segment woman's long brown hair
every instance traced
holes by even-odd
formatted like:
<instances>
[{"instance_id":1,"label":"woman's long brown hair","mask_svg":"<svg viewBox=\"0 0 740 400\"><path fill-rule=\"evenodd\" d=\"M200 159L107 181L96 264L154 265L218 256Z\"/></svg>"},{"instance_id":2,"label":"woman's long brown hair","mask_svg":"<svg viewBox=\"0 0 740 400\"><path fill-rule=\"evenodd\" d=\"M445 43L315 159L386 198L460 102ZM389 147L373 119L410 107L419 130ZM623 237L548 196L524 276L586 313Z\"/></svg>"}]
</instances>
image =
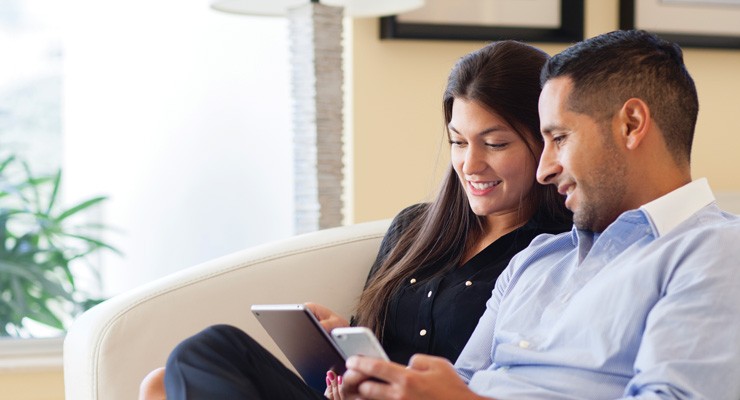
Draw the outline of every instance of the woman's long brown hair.
<instances>
[{"instance_id":1,"label":"woman's long brown hair","mask_svg":"<svg viewBox=\"0 0 740 400\"><path fill-rule=\"evenodd\" d=\"M476 216L471 209L464 188L450 164L436 199L401 233L397 242L368 283L360 298L355 319L358 325L367 326L382 338L389 300L411 277L431 278L459 265L466 251L484 235L485 216ZM542 150L542 138L539 133L538 99L541 90L539 78L541 68L549 56L537 48L515 41L502 41L492 43L461 58L452 69L443 98L445 128L452 118L452 106L455 98L477 101L508 122L524 140L536 163ZM528 219L536 209L557 220L565 220L567 213L554 187L537 184L533 175L534 188L523 200L526 204L521 208L529 211Z\"/></svg>"}]
</instances>

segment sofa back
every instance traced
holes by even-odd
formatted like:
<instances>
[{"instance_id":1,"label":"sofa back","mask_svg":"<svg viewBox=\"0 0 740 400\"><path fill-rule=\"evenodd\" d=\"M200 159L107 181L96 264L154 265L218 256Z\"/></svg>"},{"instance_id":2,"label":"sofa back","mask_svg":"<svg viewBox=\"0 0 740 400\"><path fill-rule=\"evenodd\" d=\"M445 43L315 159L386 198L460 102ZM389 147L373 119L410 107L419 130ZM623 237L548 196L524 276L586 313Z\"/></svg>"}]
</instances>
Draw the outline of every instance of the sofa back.
<instances>
[{"instance_id":1,"label":"sofa back","mask_svg":"<svg viewBox=\"0 0 740 400\"><path fill-rule=\"evenodd\" d=\"M285 362L285 358L249 311L250 305L258 303L300 303L311 301L325 305L348 317L355 306L390 219L330 229L297 236L248 249L183 270L114 297L89 310L77 319L67 334L64 345L65 397L70 400L129 400L136 399L140 382L149 371L165 364L167 356L177 343L208 326L219 323L230 324L242 328Z\"/></svg>"}]
</instances>

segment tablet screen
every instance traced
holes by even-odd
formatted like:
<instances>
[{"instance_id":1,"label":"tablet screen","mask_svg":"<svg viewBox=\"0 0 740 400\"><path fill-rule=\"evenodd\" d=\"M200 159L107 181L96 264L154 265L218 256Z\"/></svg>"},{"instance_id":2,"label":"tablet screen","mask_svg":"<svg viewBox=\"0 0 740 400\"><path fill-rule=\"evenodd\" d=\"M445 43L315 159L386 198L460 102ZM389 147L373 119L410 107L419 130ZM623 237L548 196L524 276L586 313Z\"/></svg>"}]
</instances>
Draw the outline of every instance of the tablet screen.
<instances>
[{"instance_id":1,"label":"tablet screen","mask_svg":"<svg viewBox=\"0 0 740 400\"><path fill-rule=\"evenodd\" d=\"M341 375L345 372L345 361L329 334L325 331L312 313L303 304L282 304L278 305L254 305L250 308L252 312L306 383L322 394L326 388L326 372L332 370Z\"/></svg>"}]
</instances>

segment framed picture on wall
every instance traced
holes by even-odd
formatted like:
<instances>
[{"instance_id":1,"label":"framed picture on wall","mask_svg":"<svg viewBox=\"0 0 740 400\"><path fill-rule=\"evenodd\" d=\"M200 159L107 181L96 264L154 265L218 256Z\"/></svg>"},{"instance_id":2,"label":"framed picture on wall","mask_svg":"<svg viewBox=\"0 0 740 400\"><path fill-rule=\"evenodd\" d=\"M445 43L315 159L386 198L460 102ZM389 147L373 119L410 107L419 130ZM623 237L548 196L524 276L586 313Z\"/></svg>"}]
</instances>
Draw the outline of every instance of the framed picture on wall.
<instances>
[{"instance_id":1,"label":"framed picture on wall","mask_svg":"<svg viewBox=\"0 0 740 400\"><path fill-rule=\"evenodd\" d=\"M642 29L653 32L668 40L673 41L685 47L732 48L740 48L740 0L620 0L620 29Z\"/></svg>"},{"instance_id":2,"label":"framed picture on wall","mask_svg":"<svg viewBox=\"0 0 740 400\"><path fill-rule=\"evenodd\" d=\"M584 21L584 0L426 0L425 5L418 9L405 13L380 19L382 39L412 39L489 41L507 39L512 39L530 42L575 42L583 39Z\"/></svg>"}]
</instances>

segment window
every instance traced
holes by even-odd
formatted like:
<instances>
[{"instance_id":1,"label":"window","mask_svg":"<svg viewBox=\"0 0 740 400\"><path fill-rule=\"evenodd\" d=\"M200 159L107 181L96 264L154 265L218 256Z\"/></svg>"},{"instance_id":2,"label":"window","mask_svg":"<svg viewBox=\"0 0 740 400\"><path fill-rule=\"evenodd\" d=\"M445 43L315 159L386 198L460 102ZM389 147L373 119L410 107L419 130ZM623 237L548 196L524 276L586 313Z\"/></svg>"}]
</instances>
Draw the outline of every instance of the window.
<instances>
[{"instance_id":1,"label":"window","mask_svg":"<svg viewBox=\"0 0 740 400\"><path fill-rule=\"evenodd\" d=\"M210 10L205 2L152 1L136 0L118 3L77 0L59 3L51 0L5 0L0 6L0 48L18 50L25 56L5 56L18 62L0 63L0 144L15 143L12 148L42 172L63 168L62 201L68 204L102 194L109 198L93 215L95 220L113 228L101 238L123 251L123 258L111 253L101 254L95 274L81 275L79 280L93 295L110 296L166 274L253 245L288 236L292 233L292 157L287 20L233 15Z\"/></svg>"},{"instance_id":2,"label":"window","mask_svg":"<svg viewBox=\"0 0 740 400\"><path fill-rule=\"evenodd\" d=\"M62 41L59 16L61 4L50 0L4 0L0 8L0 47L3 51L4 62L0 64L0 149L33 161L32 166L37 173L49 173L61 166L61 134L62 130L61 113L62 79Z\"/></svg>"}]
</instances>

